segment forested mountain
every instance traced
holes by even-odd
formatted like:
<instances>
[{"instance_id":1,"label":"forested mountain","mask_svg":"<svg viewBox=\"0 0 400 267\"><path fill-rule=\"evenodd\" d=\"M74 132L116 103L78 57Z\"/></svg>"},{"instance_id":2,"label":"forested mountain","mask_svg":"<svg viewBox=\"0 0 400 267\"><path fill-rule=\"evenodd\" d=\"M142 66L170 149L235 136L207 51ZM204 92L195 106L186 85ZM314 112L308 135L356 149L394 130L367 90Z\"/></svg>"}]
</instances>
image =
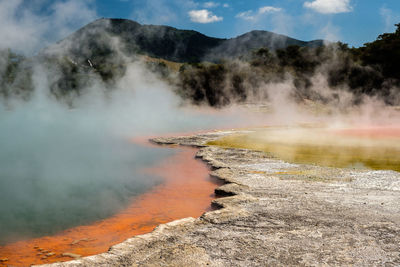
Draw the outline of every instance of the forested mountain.
<instances>
[{"instance_id":1,"label":"forested mountain","mask_svg":"<svg viewBox=\"0 0 400 267\"><path fill-rule=\"evenodd\" d=\"M65 39L54 45L44 50L42 53L54 53L61 50L67 51L78 59L90 59L95 61L100 57L111 53L117 44L112 42L112 38L118 38L119 45L127 55L131 55L139 53L153 57L179 62L199 62L206 60L213 62L217 62L224 58L232 58L247 55L252 51L260 48L265 47L271 50L285 48L290 45L297 45L303 47L309 47L322 46L323 42L319 40L308 42L298 40L282 35L266 31L253 31L234 38L228 39L213 38L192 30L180 30L169 26L147 25L142 25L134 21L125 19L99 19L85 26Z\"/></svg>"},{"instance_id":2,"label":"forested mountain","mask_svg":"<svg viewBox=\"0 0 400 267\"><path fill-rule=\"evenodd\" d=\"M350 106L362 103L364 96L376 97L391 105L400 105L400 69L398 63L400 59L400 23L394 33L384 33L375 40L359 48L350 48L345 43L326 43L321 40L306 42L266 31L252 31L232 39L221 39L209 37L195 31L181 30L166 26L142 25L134 21L122 19L100 19L91 23L57 43L44 49L37 56L25 58L15 54L10 50L0 51L0 95L4 98L15 95L27 99L33 89L32 77L36 66L40 65L45 71L50 91L59 99L71 99L79 96L82 91L92 86L94 81L102 83L104 87L113 90L115 84L126 72L127 65L138 60L144 61L149 71L155 72L160 78L169 83L175 92L183 98L197 104L205 104L216 107L256 99L262 101L272 97L266 88L284 83L292 89L289 96L298 101L310 100L325 103L340 103L342 95L352 94Z\"/></svg>"}]
</instances>

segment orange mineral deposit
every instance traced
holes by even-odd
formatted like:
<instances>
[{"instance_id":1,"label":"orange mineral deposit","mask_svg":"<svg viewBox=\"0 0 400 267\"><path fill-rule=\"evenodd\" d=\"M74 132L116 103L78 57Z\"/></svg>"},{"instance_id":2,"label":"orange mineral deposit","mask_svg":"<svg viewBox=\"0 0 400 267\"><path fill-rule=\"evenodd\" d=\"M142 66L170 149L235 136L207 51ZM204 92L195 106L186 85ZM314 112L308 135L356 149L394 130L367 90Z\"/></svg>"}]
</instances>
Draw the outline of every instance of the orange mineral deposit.
<instances>
[{"instance_id":1,"label":"orange mineral deposit","mask_svg":"<svg viewBox=\"0 0 400 267\"><path fill-rule=\"evenodd\" d=\"M92 255L105 252L112 246L136 235L151 232L157 225L186 217L198 217L206 211L211 209L210 204L215 197L213 192L218 182L209 177L208 168L204 163L194 158L197 148L177 148L178 154L166 159L157 166L143 171L164 177L164 182L151 190L133 199L131 205L121 212L109 218L88 225L72 228L53 236L49 236L17 242L0 247L0 266L8 265L17 266L28 266L32 264L40 264L71 260L75 257Z\"/></svg>"}]
</instances>

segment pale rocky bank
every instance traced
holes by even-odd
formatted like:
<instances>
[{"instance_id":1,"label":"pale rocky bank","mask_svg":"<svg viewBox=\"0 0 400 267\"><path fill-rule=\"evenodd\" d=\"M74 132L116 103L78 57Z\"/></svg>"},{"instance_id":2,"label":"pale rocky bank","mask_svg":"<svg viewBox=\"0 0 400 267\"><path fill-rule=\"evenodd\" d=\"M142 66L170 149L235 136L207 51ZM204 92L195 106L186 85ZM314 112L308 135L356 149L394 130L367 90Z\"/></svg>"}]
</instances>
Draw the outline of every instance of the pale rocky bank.
<instances>
[{"instance_id":1,"label":"pale rocky bank","mask_svg":"<svg viewBox=\"0 0 400 267\"><path fill-rule=\"evenodd\" d=\"M110 248L109 252L67 262L52 264L45 266L349 266L400 266L400 173L392 171L376 171L330 168L311 165L292 164L284 162L266 153L242 149L229 149L205 146L207 142L233 132L217 132L186 137L166 138L158 138L151 141L160 144L180 144L200 147L197 156L212 166L211 175L223 180L227 183L215 190L221 197L212 202L219 210L207 212L199 218L187 218L159 226L151 233L134 237Z\"/></svg>"}]
</instances>

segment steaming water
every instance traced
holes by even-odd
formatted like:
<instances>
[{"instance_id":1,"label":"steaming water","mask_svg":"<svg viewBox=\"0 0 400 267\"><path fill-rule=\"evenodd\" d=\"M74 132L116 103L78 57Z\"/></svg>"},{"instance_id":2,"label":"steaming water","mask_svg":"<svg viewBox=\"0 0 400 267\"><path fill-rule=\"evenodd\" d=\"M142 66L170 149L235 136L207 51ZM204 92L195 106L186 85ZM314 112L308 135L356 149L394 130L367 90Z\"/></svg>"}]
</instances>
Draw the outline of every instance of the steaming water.
<instances>
[{"instance_id":1,"label":"steaming water","mask_svg":"<svg viewBox=\"0 0 400 267\"><path fill-rule=\"evenodd\" d=\"M18 102L11 100L5 104L0 102L0 245L17 240L52 234L71 227L88 223L108 217L122 209L137 195L151 188L162 181L159 177L144 174L141 170L174 153L168 149L141 147L132 143L130 138L173 132L192 131L222 125L222 120L212 116L187 112L183 109L177 108L178 102L172 92L162 83L153 77L148 77L140 67L132 66L112 94L103 94L100 86L93 87L92 92L80 97L72 109L48 96L48 87L46 80L39 70L34 76L36 92L29 102Z\"/></svg>"},{"instance_id":2,"label":"steaming water","mask_svg":"<svg viewBox=\"0 0 400 267\"><path fill-rule=\"evenodd\" d=\"M140 172L140 168L147 166L173 153L166 149L156 149L144 148L118 140L104 144L98 139L87 140L84 145L79 143L72 145L68 141L68 147L62 144L66 141L61 138L52 143L50 147L37 151L29 144L22 144L26 152L14 147L9 148L6 158L2 152L1 159L0 200L0 236L1 244L23 238L46 235L75 226L85 224L108 217L122 209L130 202L132 197L145 191L162 181L156 177L147 175Z\"/></svg>"},{"instance_id":3,"label":"steaming water","mask_svg":"<svg viewBox=\"0 0 400 267\"><path fill-rule=\"evenodd\" d=\"M12 111L3 110L0 119L1 126L0 139L0 244L28 237L35 237L54 233L67 228L92 222L109 216L121 209L136 195L149 189L160 182L159 178L143 174L139 170L173 153L167 149L144 148L134 144L119 136L110 134L110 129L105 122L100 124L92 110L69 110L63 107L56 108L47 106L40 108L27 104ZM103 116L108 112L103 112Z\"/></svg>"},{"instance_id":4,"label":"steaming water","mask_svg":"<svg viewBox=\"0 0 400 267\"><path fill-rule=\"evenodd\" d=\"M158 132L192 130L197 128L193 125L199 121L199 117L189 116L185 119L181 110L177 115L171 109L168 113L172 118L165 118L166 111L159 110L147 111L148 116L146 123L139 122L137 117L142 116L145 110L125 109L103 106L104 110L84 108L73 110L57 105L50 101L45 106L37 105L37 102L23 104L12 110L2 110L0 117L0 245L16 240L52 234L71 227L88 223L108 217L122 209L131 201L132 197L144 192L162 181L159 177L145 174L142 170L173 154L173 149L144 147L131 143L130 138L142 134L146 131L153 134ZM211 124L205 117L200 127ZM132 117L131 121L123 117L127 111ZM175 122L177 117L181 117L179 123ZM125 136L122 132L131 133Z\"/></svg>"}]
</instances>

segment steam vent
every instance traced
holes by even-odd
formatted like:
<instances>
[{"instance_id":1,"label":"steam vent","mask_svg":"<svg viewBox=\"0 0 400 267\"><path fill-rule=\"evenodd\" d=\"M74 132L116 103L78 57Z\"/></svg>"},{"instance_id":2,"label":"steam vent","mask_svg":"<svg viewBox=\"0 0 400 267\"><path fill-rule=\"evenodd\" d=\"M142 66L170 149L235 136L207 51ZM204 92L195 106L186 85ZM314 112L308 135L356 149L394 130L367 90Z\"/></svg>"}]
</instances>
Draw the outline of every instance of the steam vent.
<instances>
[{"instance_id":1,"label":"steam vent","mask_svg":"<svg viewBox=\"0 0 400 267\"><path fill-rule=\"evenodd\" d=\"M78 0L0 1L0 191L0 266L331 266L400 266L400 52L400 3L390 0L357 2L356 0L248 1L134 1Z\"/></svg>"}]
</instances>

